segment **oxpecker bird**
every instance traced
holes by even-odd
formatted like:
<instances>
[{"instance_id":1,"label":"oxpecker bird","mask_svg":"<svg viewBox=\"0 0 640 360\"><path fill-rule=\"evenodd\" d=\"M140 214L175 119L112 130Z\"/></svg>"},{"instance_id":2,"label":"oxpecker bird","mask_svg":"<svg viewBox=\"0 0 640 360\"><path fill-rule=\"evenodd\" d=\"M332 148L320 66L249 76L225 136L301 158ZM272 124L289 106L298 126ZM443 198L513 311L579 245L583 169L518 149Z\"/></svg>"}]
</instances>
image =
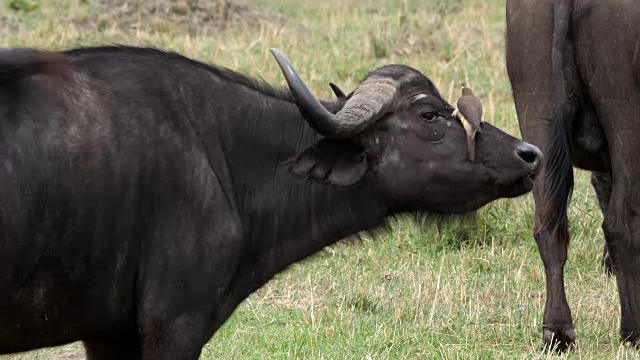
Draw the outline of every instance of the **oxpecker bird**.
<instances>
[{"instance_id":1,"label":"oxpecker bird","mask_svg":"<svg viewBox=\"0 0 640 360\"><path fill-rule=\"evenodd\" d=\"M470 88L463 86L462 89L462 95L457 102L457 108L453 113L462 123L467 135L467 143L469 154L469 159L474 162L475 156L475 138L476 132L482 132L481 125L483 121L482 111L483 111L481 103Z\"/></svg>"}]
</instances>

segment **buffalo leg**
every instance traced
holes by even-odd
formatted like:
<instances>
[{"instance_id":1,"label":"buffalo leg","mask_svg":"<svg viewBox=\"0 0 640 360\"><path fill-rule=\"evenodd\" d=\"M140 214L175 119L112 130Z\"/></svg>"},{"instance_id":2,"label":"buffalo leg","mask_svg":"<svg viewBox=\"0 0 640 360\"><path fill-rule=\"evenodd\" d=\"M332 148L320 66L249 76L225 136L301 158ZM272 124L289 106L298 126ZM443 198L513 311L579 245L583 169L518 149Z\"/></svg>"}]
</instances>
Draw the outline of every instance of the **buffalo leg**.
<instances>
[{"instance_id":1,"label":"buffalo leg","mask_svg":"<svg viewBox=\"0 0 640 360\"><path fill-rule=\"evenodd\" d=\"M232 279L237 269L240 242L235 219L222 211L215 209L207 209L203 212L207 217L199 218L199 213L177 208L167 220L159 221L157 225L160 230L154 233L155 237L151 242L158 245L148 250L143 273L139 280L137 324L142 348L142 360L198 360L202 348L213 335L216 329L215 325ZM225 209L218 203L219 209ZM172 252L166 253L168 247Z\"/></svg>"},{"instance_id":2,"label":"buffalo leg","mask_svg":"<svg viewBox=\"0 0 640 360\"><path fill-rule=\"evenodd\" d=\"M591 183L597 196L598 202L603 215L606 216L608 204L611 196L611 182L610 177L607 173L593 172L591 176ZM603 252L602 265L606 274L609 275L613 275L613 271L610 257L607 245L605 240L603 248Z\"/></svg>"},{"instance_id":3,"label":"buffalo leg","mask_svg":"<svg viewBox=\"0 0 640 360\"><path fill-rule=\"evenodd\" d=\"M546 280L546 299L543 320L543 342L552 349L562 351L566 350L575 342L576 336L573 324L571 311L566 298L564 283L564 266L566 262L569 239L564 239L546 230L540 230L541 207L536 206L536 228L534 235L544 265ZM534 190L534 198L539 204L541 182L539 182Z\"/></svg>"},{"instance_id":4,"label":"buffalo leg","mask_svg":"<svg viewBox=\"0 0 640 360\"><path fill-rule=\"evenodd\" d=\"M172 320L164 319L155 325L151 321L147 321L144 326L144 333L142 337L142 360L197 360L200 356L201 351L203 347L213 334L213 332L206 323L212 316L203 313L183 314L177 314Z\"/></svg>"},{"instance_id":5,"label":"buffalo leg","mask_svg":"<svg viewBox=\"0 0 640 360\"><path fill-rule=\"evenodd\" d=\"M633 146L636 142L631 139L624 139L621 134L621 143L627 146L615 144L611 147L612 168L613 172L612 183L612 193L603 225L603 230L607 244L616 278L620 302L620 336L622 341L631 343L636 346L640 346L640 282L637 277L640 272L640 188L638 184L640 173L634 152L640 150L640 146Z\"/></svg>"},{"instance_id":6,"label":"buffalo leg","mask_svg":"<svg viewBox=\"0 0 640 360\"><path fill-rule=\"evenodd\" d=\"M640 128L635 120L640 112L640 92L630 90L637 86L630 76L629 82L616 83L614 89L620 89L620 94L614 92L607 98L598 94L598 113L602 115L602 123L607 136L611 165L611 195L603 225L603 230L612 262L613 270L616 278L620 303L620 335L622 341L629 342L636 346L640 345L640 258L640 168L637 161L640 145L637 139Z\"/></svg>"},{"instance_id":7,"label":"buffalo leg","mask_svg":"<svg viewBox=\"0 0 640 360\"><path fill-rule=\"evenodd\" d=\"M100 340L84 341L84 346L88 360L109 360L114 359L131 360L140 359L140 346L134 335L129 341L107 340Z\"/></svg>"},{"instance_id":8,"label":"buffalo leg","mask_svg":"<svg viewBox=\"0 0 640 360\"><path fill-rule=\"evenodd\" d=\"M612 197L603 227L617 282L620 301L620 335L622 341L629 342L636 346L640 346L640 283L637 278L640 270L640 249L637 244L640 239L640 200L634 192L638 192L639 189L632 189L626 186L619 186L614 179Z\"/></svg>"},{"instance_id":9,"label":"buffalo leg","mask_svg":"<svg viewBox=\"0 0 640 360\"><path fill-rule=\"evenodd\" d=\"M549 348L561 351L567 350L574 343L576 338L571 311L566 298L564 283L564 266L566 262L569 242L568 233L560 231L556 232L551 231L551 227L545 226L544 219L552 218L559 223L566 223L567 215L566 207L562 209L554 209L544 205L549 195L545 193L547 177L545 168L534 183L533 194L535 205L535 214L534 235L544 267L546 282L546 298L543 319L543 341ZM516 104L521 129L524 139L542 149L547 149L549 140L546 136L549 125L543 121L548 115L551 110L542 105L525 107L520 104L545 104L552 103L551 99L546 98L545 94L537 93L518 92ZM550 215L547 211L559 212Z\"/></svg>"}]
</instances>

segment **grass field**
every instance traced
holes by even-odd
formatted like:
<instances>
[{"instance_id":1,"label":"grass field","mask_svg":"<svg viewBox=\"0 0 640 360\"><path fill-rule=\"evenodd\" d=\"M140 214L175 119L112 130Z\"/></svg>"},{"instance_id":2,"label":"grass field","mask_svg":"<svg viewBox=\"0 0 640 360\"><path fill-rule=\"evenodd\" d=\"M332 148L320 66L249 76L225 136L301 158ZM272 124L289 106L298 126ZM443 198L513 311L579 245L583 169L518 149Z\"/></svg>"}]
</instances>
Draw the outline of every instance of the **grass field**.
<instances>
[{"instance_id":1,"label":"grass field","mask_svg":"<svg viewBox=\"0 0 640 360\"><path fill-rule=\"evenodd\" d=\"M201 359L536 359L557 357L543 352L541 344L541 322L545 295L543 267L532 236L533 204L530 195L518 199L499 201L482 209L475 219L448 221L419 228L407 220L399 221L392 232L377 239L339 243L281 273L241 305L232 317L204 348ZM134 25L121 26L119 18L105 13L92 21L89 1L50 1L34 10L10 10L4 3L0 5L0 46L34 46L57 49L80 45L115 43L158 46L263 77L271 83L285 83L267 48L280 48L319 97L330 97L329 80L350 91L365 73L383 64L400 63L416 67L432 78L451 102L457 97L459 83L469 83L483 100L489 121L520 137L504 62L504 0L255 0L247 5L247 22L242 15L228 26L185 30L141 11ZM577 185L570 211L572 241L565 281L579 339L576 350L559 358L584 359L629 359L638 357L637 352L618 346L619 310L615 279L606 277L600 267L602 243L601 218L586 172L577 172ZM11 356L0 356L0 359L78 358L80 344L71 345ZM30 1L9 1L20 6ZM218 15L227 8L217 7Z\"/></svg>"}]
</instances>

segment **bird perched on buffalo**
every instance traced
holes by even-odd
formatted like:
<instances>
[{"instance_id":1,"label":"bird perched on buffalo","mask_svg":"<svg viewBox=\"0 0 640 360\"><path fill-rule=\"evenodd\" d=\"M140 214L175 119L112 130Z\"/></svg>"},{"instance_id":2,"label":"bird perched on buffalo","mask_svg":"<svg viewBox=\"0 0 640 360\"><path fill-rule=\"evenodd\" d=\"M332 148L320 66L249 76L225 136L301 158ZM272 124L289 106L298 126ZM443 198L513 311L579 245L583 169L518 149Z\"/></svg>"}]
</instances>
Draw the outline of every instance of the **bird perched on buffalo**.
<instances>
[{"instance_id":1,"label":"bird perched on buffalo","mask_svg":"<svg viewBox=\"0 0 640 360\"><path fill-rule=\"evenodd\" d=\"M470 161L474 161L475 157L475 138L476 132L482 133L481 125L483 121L483 111L481 103L470 88L463 86L462 89L462 94L456 103L457 108L453 113L462 123L467 135L467 143Z\"/></svg>"}]
</instances>

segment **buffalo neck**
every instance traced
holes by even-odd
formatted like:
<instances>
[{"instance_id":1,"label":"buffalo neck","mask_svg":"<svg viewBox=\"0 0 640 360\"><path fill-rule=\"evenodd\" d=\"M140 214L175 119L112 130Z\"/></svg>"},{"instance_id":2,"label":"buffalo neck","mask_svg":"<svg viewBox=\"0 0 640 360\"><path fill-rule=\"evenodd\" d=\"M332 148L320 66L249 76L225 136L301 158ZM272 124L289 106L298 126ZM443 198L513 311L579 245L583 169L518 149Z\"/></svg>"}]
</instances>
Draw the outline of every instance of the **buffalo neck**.
<instances>
[{"instance_id":1,"label":"buffalo neck","mask_svg":"<svg viewBox=\"0 0 640 360\"><path fill-rule=\"evenodd\" d=\"M294 103L246 90L246 105L231 118L227 129L229 137L224 146L224 151L231 181L233 194L244 232L243 241L245 256L253 261L246 262L251 268L250 272L257 282L257 286L288 266L346 237L375 227L380 224L388 213L388 209L370 177L366 175L360 182L348 187L337 187L295 177L287 170L286 161L313 145L320 137L305 121Z\"/></svg>"}]
</instances>

